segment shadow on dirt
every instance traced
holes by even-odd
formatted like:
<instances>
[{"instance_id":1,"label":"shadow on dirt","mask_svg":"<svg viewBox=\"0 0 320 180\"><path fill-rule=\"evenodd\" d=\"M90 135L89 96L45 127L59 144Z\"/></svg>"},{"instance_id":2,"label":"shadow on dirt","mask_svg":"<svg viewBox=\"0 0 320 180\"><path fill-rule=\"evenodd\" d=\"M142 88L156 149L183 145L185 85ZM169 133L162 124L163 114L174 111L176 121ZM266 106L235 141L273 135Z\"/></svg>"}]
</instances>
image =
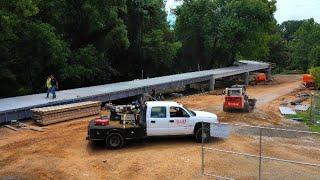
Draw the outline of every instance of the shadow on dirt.
<instances>
[{"instance_id":1,"label":"shadow on dirt","mask_svg":"<svg viewBox=\"0 0 320 180\"><path fill-rule=\"evenodd\" d=\"M167 136L169 137L164 136L166 137L149 137L145 139L139 140L135 140L131 139L126 141L122 148L115 150L132 150L148 148L155 147L160 146L158 147L164 146L168 148L174 148L178 146L176 145L181 145L181 147L185 146L186 145L192 144L195 146L201 146L201 143L196 143L194 137L192 136L177 136L173 137ZM104 141L95 141L97 142L89 141L87 145L87 149L89 153L93 153L102 151L111 150L111 149L106 146ZM209 143L218 143L222 141L224 141L220 139L212 138Z\"/></svg>"}]
</instances>

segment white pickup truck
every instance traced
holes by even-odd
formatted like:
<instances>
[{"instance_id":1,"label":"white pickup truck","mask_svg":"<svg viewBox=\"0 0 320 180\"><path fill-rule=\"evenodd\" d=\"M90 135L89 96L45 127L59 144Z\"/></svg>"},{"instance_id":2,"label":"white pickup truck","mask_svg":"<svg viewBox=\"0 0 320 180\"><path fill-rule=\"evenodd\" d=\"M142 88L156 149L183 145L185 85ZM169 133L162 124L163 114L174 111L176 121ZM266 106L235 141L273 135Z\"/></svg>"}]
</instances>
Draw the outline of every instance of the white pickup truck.
<instances>
[{"instance_id":1,"label":"white pickup truck","mask_svg":"<svg viewBox=\"0 0 320 180\"><path fill-rule=\"evenodd\" d=\"M202 142L202 128L203 132L204 142L208 141L210 137L210 123L219 123L216 115L212 113L200 111L194 111L190 110L178 103L166 101L147 101L144 105L139 108L139 111L135 111L135 113L124 113L115 118L111 114L111 118L101 118L90 121L88 128L87 140L104 140L109 147L113 149L122 147L126 139L140 139L152 136L191 135L194 135L196 142Z\"/></svg>"}]
</instances>

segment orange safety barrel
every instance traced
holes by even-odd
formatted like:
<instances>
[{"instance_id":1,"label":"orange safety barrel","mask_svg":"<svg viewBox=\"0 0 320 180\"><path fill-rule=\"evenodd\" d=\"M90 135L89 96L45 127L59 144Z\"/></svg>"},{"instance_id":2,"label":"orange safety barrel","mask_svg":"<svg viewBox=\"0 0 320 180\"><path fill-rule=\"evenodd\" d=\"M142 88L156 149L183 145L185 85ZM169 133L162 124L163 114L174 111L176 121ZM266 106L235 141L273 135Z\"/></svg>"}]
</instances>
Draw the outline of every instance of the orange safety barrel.
<instances>
[{"instance_id":1,"label":"orange safety barrel","mask_svg":"<svg viewBox=\"0 0 320 180\"><path fill-rule=\"evenodd\" d=\"M314 79L312 75L310 74L303 74L303 82L308 83L313 83L314 81Z\"/></svg>"},{"instance_id":2,"label":"orange safety barrel","mask_svg":"<svg viewBox=\"0 0 320 180\"><path fill-rule=\"evenodd\" d=\"M264 73L258 73L256 77L256 80L257 82L266 81L266 74Z\"/></svg>"}]
</instances>

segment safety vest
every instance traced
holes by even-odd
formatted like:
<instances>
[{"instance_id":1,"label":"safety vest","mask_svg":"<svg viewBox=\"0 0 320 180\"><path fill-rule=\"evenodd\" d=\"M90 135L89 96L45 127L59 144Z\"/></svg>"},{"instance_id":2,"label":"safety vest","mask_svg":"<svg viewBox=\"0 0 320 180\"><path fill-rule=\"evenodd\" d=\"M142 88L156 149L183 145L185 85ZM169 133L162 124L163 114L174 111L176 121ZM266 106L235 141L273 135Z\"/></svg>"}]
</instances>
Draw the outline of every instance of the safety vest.
<instances>
[{"instance_id":1,"label":"safety vest","mask_svg":"<svg viewBox=\"0 0 320 180\"><path fill-rule=\"evenodd\" d=\"M47 88L51 88L52 87L51 82L51 78L48 78L46 82L46 84Z\"/></svg>"}]
</instances>

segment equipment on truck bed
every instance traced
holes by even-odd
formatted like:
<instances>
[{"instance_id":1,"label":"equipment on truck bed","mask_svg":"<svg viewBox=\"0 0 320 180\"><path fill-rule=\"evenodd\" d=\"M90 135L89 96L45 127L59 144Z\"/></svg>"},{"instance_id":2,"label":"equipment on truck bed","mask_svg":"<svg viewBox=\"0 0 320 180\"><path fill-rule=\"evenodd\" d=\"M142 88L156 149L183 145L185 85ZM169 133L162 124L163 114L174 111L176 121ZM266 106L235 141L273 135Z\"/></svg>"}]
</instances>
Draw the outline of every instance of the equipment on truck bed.
<instances>
[{"instance_id":1,"label":"equipment on truck bed","mask_svg":"<svg viewBox=\"0 0 320 180\"><path fill-rule=\"evenodd\" d=\"M223 106L223 110L226 112L233 110L243 110L244 112L248 112L254 108L256 101L256 99L249 99L247 94L246 93L246 86L244 85L235 85L230 88L226 88L225 95L225 101Z\"/></svg>"},{"instance_id":2,"label":"equipment on truck bed","mask_svg":"<svg viewBox=\"0 0 320 180\"><path fill-rule=\"evenodd\" d=\"M126 105L110 106L109 104L110 113L111 111L110 118L112 120L120 121L121 124L127 123L126 124L130 123L131 124L135 124L138 119L139 119L140 107L139 105Z\"/></svg>"}]
</instances>

